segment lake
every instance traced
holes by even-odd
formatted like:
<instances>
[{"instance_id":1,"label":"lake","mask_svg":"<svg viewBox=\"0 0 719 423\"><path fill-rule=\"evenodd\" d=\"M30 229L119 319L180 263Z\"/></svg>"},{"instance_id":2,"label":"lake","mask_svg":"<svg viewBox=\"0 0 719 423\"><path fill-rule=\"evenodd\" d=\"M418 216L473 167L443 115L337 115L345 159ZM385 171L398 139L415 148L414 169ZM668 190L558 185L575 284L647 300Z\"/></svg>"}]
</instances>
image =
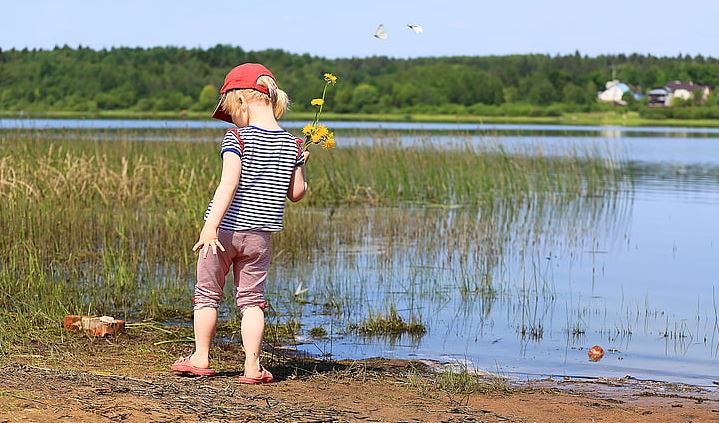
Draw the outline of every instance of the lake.
<instances>
[{"instance_id":1,"label":"lake","mask_svg":"<svg viewBox=\"0 0 719 423\"><path fill-rule=\"evenodd\" d=\"M548 376L617 377L626 376L710 386L719 376L719 197L719 129L679 128L570 127L566 126L332 122L327 125L338 130L338 145L371 145L376 142L393 142L405 148L482 148L490 144L516 155L539 152L560 157L570 151L598 155L626 171L619 190L605 195L569 200L560 194L496 203L490 210L457 204L437 204L307 210L308 213L341 215L356 222L351 243L335 239L329 248L313 253L311 261L274 267L267 289L280 318L289 316L303 324L297 348L308 353L339 358L390 357L458 361L477 368L524 379ZM7 130L55 128L88 130L88 136L98 136L92 130L110 128L137 129L137 140L163 141L161 132L142 133L145 129L217 127L220 135L224 123L192 121L65 120L0 120L0 127ZM388 337L362 336L346 331L348 323L354 323L394 306L403 318L420 320L427 328L425 335ZM587 349L596 343L604 348L607 355L597 363L587 360ZM331 333L327 338L314 339L306 332L317 325ZM309 291L298 298L291 294L300 281ZM327 312L327 298L332 298L339 312ZM300 128L304 122L288 122L286 128ZM112 140L111 131L102 134Z\"/></svg>"}]
</instances>

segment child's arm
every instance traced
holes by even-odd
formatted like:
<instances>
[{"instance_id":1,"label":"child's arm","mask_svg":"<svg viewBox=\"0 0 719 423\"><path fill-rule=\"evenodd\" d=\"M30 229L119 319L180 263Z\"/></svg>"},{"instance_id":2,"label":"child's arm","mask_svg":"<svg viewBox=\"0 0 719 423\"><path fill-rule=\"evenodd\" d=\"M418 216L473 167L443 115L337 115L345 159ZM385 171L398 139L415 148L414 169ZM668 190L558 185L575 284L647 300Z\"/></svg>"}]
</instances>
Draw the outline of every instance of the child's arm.
<instances>
[{"instance_id":1,"label":"child's arm","mask_svg":"<svg viewBox=\"0 0 719 423\"><path fill-rule=\"evenodd\" d=\"M205 258L210 248L213 250L213 254L217 254L217 248L219 247L221 251L226 251L217 238L217 231L220 223L231 202L235 192L239 184L241 172L241 158L236 154L226 152L223 156L223 163L221 180L215 192L211 209L207 219L200 234L198 242L194 246L192 250L196 251L201 247Z\"/></svg>"},{"instance_id":2,"label":"child's arm","mask_svg":"<svg viewBox=\"0 0 719 423\"><path fill-rule=\"evenodd\" d=\"M303 152L304 158L302 165L296 167L292 174L288 190L287 197L291 202L299 202L303 197L307 190L307 184L305 180L304 168L310 153L309 151Z\"/></svg>"}]
</instances>

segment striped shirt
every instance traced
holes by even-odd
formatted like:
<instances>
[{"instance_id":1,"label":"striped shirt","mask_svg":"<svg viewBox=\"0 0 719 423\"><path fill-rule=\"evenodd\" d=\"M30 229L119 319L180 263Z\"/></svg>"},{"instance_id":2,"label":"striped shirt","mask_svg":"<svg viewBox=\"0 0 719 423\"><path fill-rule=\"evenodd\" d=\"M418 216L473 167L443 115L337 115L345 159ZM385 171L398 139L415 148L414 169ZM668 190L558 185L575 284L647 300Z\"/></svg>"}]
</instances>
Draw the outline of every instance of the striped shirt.
<instances>
[{"instance_id":1,"label":"striped shirt","mask_svg":"<svg viewBox=\"0 0 719 423\"><path fill-rule=\"evenodd\" d=\"M283 230L283 217L285 202L292 174L296 167L304 164L304 158L301 152L301 140L284 130L269 130L253 126L247 126L240 128L232 128L226 132L222 142L220 152L221 156L227 153L236 154L241 158L241 171L240 182L229 207L220 223L220 228L234 231L253 230L274 232ZM205 212L205 220L208 218L212 205L211 201Z\"/></svg>"}]
</instances>

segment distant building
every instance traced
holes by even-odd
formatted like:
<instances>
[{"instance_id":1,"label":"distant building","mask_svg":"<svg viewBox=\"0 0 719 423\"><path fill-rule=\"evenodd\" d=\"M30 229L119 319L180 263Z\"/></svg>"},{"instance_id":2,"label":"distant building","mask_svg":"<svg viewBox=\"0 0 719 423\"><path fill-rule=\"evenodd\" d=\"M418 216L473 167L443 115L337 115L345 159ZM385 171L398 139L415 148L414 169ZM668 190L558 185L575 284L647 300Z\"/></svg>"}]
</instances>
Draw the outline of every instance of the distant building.
<instances>
[{"instance_id":1,"label":"distant building","mask_svg":"<svg viewBox=\"0 0 719 423\"><path fill-rule=\"evenodd\" d=\"M668 89L664 87L660 87L651 90L648 94L649 99L647 104L651 107L662 107L670 105L673 95Z\"/></svg>"},{"instance_id":2,"label":"distant building","mask_svg":"<svg viewBox=\"0 0 719 423\"><path fill-rule=\"evenodd\" d=\"M607 81L605 87L607 88L603 91L600 91L597 95L597 101L611 103L618 105L626 105L627 103L623 99L626 93L630 93L636 99L640 99L644 97L641 94L637 93L635 89L631 86L618 80Z\"/></svg>"},{"instance_id":3,"label":"distant building","mask_svg":"<svg viewBox=\"0 0 719 423\"><path fill-rule=\"evenodd\" d=\"M710 88L700 84L696 84L691 81L687 82L677 81L668 83L663 87L659 87L654 89L649 92L649 106L656 107L662 107L671 106L676 97L685 101L689 101L695 99L698 95L700 103L706 100L710 93Z\"/></svg>"}]
</instances>

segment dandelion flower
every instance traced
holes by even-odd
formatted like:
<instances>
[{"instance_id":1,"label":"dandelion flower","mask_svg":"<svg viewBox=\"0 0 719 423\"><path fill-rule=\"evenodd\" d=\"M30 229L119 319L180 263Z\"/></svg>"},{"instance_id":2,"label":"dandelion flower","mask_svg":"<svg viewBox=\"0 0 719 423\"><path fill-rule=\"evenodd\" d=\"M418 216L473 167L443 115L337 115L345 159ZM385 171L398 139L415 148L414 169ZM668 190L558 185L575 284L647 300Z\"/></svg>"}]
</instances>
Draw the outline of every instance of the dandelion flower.
<instances>
[{"instance_id":1,"label":"dandelion flower","mask_svg":"<svg viewBox=\"0 0 719 423\"><path fill-rule=\"evenodd\" d=\"M316 106L322 106L324 103L324 99L318 98L311 100L311 105Z\"/></svg>"},{"instance_id":2,"label":"dandelion flower","mask_svg":"<svg viewBox=\"0 0 719 423\"><path fill-rule=\"evenodd\" d=\"M329 137L326 140L323 145L323 148L326 149L331 149L335 147L334 133L330 133Z\"/></svg>"},{"instance_id":3,"label":"dandelion flower","mask_svg":"<svg viewBox=\"0 0 719 423\"><path fill-rule=\"evenodd\" d=\"M318 125L316 128L316 132L320 137L321 138L326 138L330 133L327 127L323 125Z\"/></svg>"},{"instance_id":4,"label":"dandelion flower","mask_svg":"<svg viewBox=\"0 0 719 423\"><path fill-rule=\"evenodd\" d=\"M322 138L316 133L314 133L310 136L310 140L311 142L316 144L320 142Z\"/></svg>"},{"instance_id":5,"label":"dandelion flower","mask_svg":"<svg viewBox=\"0 0 719 423\"><path fill-rule=\"evenodd\" d=\"M333 85L336 84L337 78L337 77L330 73L325 73L324 76L324 80L328 83Z\"/></svg>"},{"instance_id":6,"label":"dandelion flower","mask_svg":"<svg viewBox=\"0 0 719 423\"><path fill-rule=\"evenodd\" d=\"M302 132L305 136L308 136L315 132L315 128L312 124L308 124L303 127Z\"/></svg>"}]
</instances>

